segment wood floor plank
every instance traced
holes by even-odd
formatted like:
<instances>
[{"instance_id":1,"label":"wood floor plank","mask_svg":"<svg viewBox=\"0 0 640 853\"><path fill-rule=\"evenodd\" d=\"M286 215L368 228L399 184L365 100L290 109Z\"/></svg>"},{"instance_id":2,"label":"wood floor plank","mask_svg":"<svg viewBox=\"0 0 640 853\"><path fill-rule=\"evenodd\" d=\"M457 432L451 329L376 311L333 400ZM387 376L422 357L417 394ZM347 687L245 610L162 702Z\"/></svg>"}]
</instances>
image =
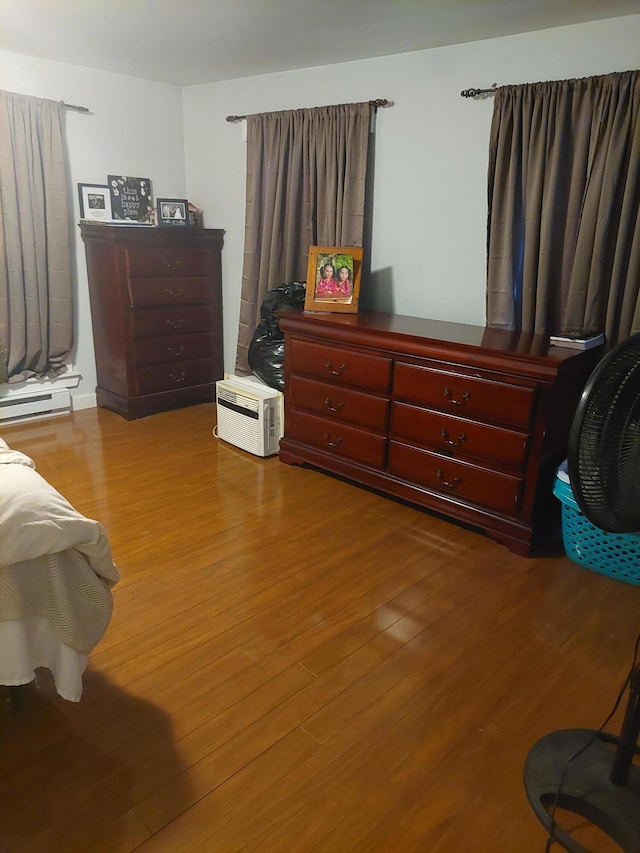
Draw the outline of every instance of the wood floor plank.
<instances>
[{"instance_id":1,"label":"wood floor plank","mask_svg":"<svg viewBox=\"0 0 640 853\"><path fill-rule=\"evenodd\" d=\"M528 750L539 737L561 728L600 726L629 670L637 631L640 589L579 567L562 555L525 560L476 532L317 472L250 455L212 437L216 406L206 404L129 422L105 410L86 410L63 417L13 425L2 430L6 442L34 458L38 470L80 510L105 525L122 578L114 592L114 614L109 630L92 655L80 704L62 701L47 671L25 690L21 713L0 701L0 853L211 853L239 851L428 851L434 853L538 853L546 836L527 803L521 779ZM611 850L586 827L575 829L599 853ZM622 708L608 728L620 727Z\"/></svg>"},{"instance_id":2,"label":"wood floor plank","mask_svg":"<svg viewBox=\"0 0 640 853\"><path fill-rule=\"evenodd\" d=\"M313 679L287 701L265 714L237 734L230 740L224 740L220 747L204 755L191 769L190 776L192 784L196 786L200 797L208 793L251 760L259 755L307 719L313 709L322 705L387 656L387 652L368 643L348 660L317 678L301 667ZM176 780L172 780L136 806L136 811L147 825L155 832L177 815L174 791ZM211 728L217 728L216 723L212 721Z\"/></svg>"},{"instance_id":3,"label":"wood floor plank","mask_svg":"<svg viewBox=\"0 0 640 853\"><path fill-rule=\"evenodd\" d=\"M243 825L250 815L254 814L258 802L271 797L274 788L288 786L287 777L296 766L319 749L319 744L300 729L296 728L249 764L196 803L188 812L183 814L153 835L151 839L140 847L141 853L172 853L178 849L201 850L237 850L237 827Z\"/></svg>"},{"instance_id":4,"label":"wood floor plank","mask_svg":"<svg viewBox=\"0 0 640 853\"><path fill-rule=\"evenodd\" d=\"M400 849L405 853L424 853L425 848L421 842L395 823L387 814L383 816L363 810L354 810L316 845L311 848L316 853L334 853L339 849L348 850L352 853L369 853L373 851L380 853L397 853Z\"/></svg>"}]
</instances>

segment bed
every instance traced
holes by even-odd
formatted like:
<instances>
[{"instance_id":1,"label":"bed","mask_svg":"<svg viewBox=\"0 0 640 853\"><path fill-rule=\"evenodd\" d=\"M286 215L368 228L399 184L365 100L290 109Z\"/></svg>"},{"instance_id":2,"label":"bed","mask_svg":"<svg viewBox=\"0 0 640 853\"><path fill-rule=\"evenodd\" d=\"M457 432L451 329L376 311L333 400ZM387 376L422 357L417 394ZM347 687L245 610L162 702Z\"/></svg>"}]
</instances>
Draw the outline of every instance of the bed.
<instances>
[{"instance_id":1,"label":"bed","mask_svg":"<svg viewBox=\"0 0 640 853\"><path fill-rule=\"evenodd\" d=\"M110 622L113 604L112 589L119 579L105 531L99 523L82 515L35 470L34 462L23 453L13 450L0 438L0 685L15 686L32 682L39 667L46 667L52 674L58 694L69 701L78 702L82 694L82 677L90 653L104 635Z\"/></svg>"}]
</instances>

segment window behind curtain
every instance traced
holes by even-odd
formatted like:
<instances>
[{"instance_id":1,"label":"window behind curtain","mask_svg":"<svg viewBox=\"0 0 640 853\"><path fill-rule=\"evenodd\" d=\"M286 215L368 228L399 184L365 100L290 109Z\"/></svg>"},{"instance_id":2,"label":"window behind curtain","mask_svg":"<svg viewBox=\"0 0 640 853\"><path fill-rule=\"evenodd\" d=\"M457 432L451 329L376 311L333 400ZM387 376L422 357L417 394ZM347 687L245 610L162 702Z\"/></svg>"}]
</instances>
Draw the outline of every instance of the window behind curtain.
<instances>
[{"instance_id":1,"label":"window behind curtain","mask_svg":"<svg viewBox=\"0 0 640 853\"><path fill-rule=\"evenodd\" d=\"M640 201L640 71L630 71L589 78L503 87L496 92L491 133L489 176L487 319L488 325L549 335L572 329L603 331L612 344L640 330L640 224L638 216Z\"/></svg>"}]
</instances>

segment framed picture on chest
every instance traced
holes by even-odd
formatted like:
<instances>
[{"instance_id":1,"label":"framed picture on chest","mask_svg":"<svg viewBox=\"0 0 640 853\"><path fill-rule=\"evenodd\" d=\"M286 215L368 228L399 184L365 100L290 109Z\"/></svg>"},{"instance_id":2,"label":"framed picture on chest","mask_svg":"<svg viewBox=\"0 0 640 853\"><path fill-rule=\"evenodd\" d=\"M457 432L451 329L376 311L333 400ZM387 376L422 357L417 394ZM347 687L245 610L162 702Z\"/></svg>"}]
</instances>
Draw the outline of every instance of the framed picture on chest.
<instances>
[{"instance_id":1,"label":"framed picture on chest","mask_svg":"<svg viewBox=\"0 0 640 853\"><path fill-rule=\"evenodd\" d=\"M359 247L333 247L311 246L309 250L305 303L305 311L317 311L347 313L358 313L363 249Z\"/></svg>"}]
</instances>

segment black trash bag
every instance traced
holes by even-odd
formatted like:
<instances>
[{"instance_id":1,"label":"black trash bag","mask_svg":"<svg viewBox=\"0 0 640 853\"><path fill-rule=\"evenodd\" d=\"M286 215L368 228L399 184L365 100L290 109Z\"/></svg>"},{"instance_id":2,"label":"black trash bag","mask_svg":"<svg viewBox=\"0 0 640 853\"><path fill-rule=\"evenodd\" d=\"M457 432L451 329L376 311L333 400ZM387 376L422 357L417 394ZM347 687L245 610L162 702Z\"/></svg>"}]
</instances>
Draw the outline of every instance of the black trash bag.
<instances>
[{"instance_id":1,"label":"black trash bag","mask_svg":"<svg viewBox=\"0 0 640 853\"><path fill-rule=\"evenodd\" d=\"M253 335L248 351L248 364L253 373L269 386L284 392L284 334L280 329L277 313L281 308L303 309L306 291L304 282L288 282L267 292L260 308L261 320Z\"/></svg>"}]
</instances>

